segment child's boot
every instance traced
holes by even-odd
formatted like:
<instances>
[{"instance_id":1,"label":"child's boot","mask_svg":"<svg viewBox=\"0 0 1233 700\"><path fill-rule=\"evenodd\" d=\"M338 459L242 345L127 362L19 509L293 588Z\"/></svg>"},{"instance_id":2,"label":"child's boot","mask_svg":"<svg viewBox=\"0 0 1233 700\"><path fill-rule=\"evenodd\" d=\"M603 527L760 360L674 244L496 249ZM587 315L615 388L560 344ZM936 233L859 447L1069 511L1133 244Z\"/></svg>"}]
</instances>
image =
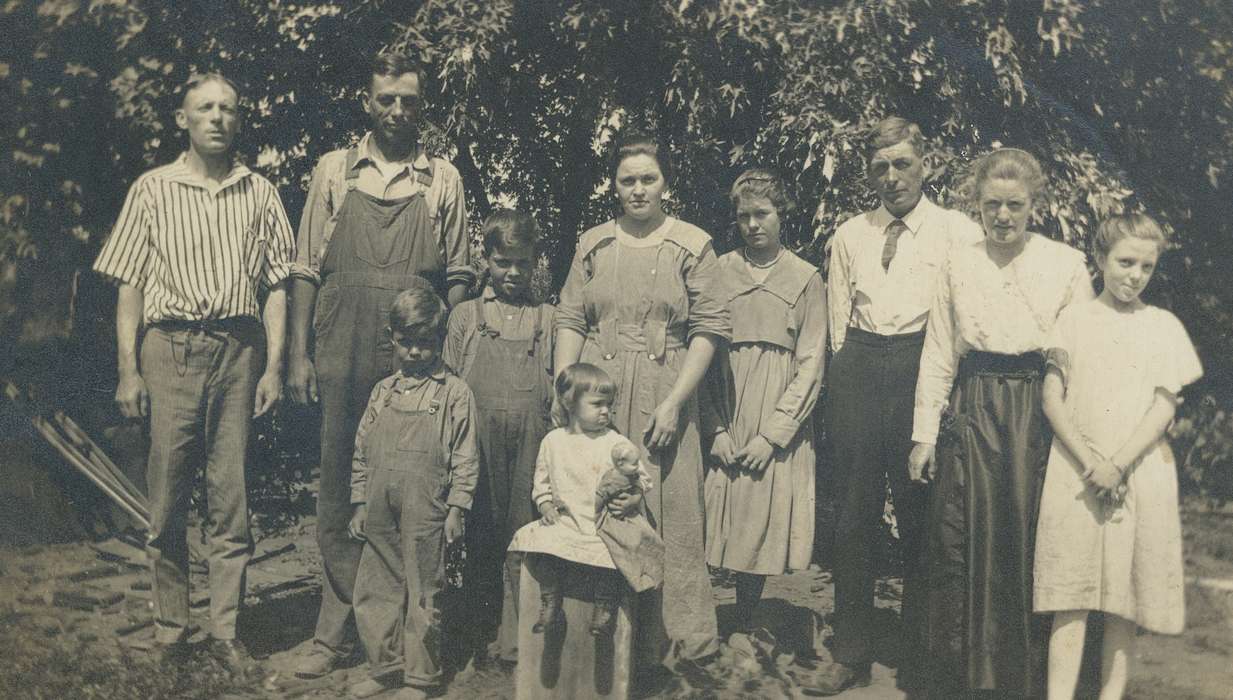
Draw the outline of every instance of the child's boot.
<instances>
[{"instance_id":1,"label":"child's boot","mask_svg":"<svg viewBox=\"0 0 1233 700\"><path fill-rule=\"evenodd\" d=\"M593 604L593 610L589 628L592 635L598 637L611 634L615 623L618 605L619 587L622 580L614 573L605 575L597 583L595 590Z\"/></svg>"},{"instance_id":2,"label":"child's boot","mask_svg":"<svg viewBox=\"0 0 1233 700\"><path fill-rule=\"evenodd\" d=\"M564 621L562 606L563 602L562 573L556 561L545 561L541 568L540 585L541 608L539 618L532 626L532 633L541 633L546 629L555 627Z\"/></svg>"}]
</instances>

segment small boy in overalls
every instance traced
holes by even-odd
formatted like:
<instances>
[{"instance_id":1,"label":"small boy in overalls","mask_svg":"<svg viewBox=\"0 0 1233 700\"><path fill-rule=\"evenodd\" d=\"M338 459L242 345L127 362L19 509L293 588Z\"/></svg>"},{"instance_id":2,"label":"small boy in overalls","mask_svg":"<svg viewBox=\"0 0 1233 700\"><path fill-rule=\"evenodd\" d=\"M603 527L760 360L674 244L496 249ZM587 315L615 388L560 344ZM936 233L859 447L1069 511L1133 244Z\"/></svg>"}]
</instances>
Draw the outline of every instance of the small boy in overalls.
<instances>
[{"instance_id":1,"label":"small boy in overalls","mask_svg":"<svg viewBox=\"0 0 1233 700\"><path fill-rule=\"evenodd\" d=\"M440 357L448 310L427 283L399 293L390 307L388 333L401 369L375 386L357 431L351 478L353 513L350 535L365 540L353 602L360 639L370 663L372 677L350 688L352 697L366 697L402 686L398 698L424 698L441 683L441 627L438 597L444 585L444 550L464 535L464 514L469 510L478 477L474 398L466 384L447 370Z\"/></svg>"}]
</instances>

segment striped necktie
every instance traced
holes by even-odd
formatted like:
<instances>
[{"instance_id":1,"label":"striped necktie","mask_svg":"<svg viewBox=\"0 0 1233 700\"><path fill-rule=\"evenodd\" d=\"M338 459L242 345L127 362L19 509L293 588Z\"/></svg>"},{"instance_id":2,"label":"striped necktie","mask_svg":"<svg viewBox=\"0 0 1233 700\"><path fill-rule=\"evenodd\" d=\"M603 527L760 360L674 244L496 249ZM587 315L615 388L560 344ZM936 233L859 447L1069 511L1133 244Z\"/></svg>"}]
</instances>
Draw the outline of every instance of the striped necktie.
<instances>
[{"instance_id":1,"label":"striped necktie","mask_svg":"<svg viewBox=\"0 0 1233 700\"><path fill-rule=\"evenodd\" d=\"M896 219L887 226L886 232L887 236L882 253L882 265L885 270L889 271L889 266L896 253L898 239L902 233L909 229L902 220Z\"/></svg>"}]
</instances>

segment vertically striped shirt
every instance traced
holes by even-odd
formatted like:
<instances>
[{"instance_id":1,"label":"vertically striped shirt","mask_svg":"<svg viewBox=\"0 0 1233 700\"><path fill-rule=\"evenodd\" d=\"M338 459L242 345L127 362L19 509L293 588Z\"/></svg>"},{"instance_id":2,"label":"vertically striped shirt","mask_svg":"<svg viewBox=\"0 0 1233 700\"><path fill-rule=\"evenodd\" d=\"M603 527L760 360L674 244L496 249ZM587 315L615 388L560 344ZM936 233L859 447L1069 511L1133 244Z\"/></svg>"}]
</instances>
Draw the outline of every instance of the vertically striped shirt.
<instances>
[{"instance_id":1,"label":"vertically striped shirt","mask_svg":"<svg viewBox=\"0 0 1233 700\"><path fill-rule=\"evenodd\" d=\"M198 321L260 315L257 298L258 287L276 285L290 274L294 252L294 236L275 186L240 163L217 185L190 172L186 153L174 162L141 175L131 187L118 220L94 264L94 269L108 278L140 289L144 295L143 319L147 324L168 320Z\"/></svg>"}]
</instances>

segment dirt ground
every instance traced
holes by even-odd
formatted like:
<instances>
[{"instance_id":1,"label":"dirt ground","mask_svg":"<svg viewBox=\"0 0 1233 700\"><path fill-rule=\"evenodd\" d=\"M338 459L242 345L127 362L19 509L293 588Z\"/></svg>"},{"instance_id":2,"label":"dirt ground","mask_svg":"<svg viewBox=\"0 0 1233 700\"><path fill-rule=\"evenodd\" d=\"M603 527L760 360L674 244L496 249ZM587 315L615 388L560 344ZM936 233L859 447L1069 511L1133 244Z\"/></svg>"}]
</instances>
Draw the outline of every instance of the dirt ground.
<instances>
[{"instance_id":1,"label":"dirt ground","mask_svg":"<svg viewBox=\"0 0 1233 700\"><path fill-rule=\"evenodd\" d=\"M149 590L140 551L120 540L0 549L0 696L6 698L74 698L345 697L347 686L366 677L363 665L355 665L314 681L296 680L290 672L311 637L319 595L317 551L310 517L290 529L260 538L248 581L248 599L240 623L242 640L262 664L262 676L243 685L234 683L200 651L173 677L159 672L153 662L151 626L130 629L150 620ZM1185 509L1188 626L1178 637L1140 636L1129 695L1133 698L1233 698L1233 519L1233 509L1214 510L1193 506ZM806 697L813 666L807 659L812 651L825 661L826 618L832 607L831 574L818 566L769 580L758 621L767 633L731 636L708 673L674 677L650 697L710 698ZM843 698L897 698L893 671L899 651L898 580L889 577L878 584L878 657L871 687L847 692ZM512 678L507 670L465 668L455 675L445 698L512 698ZM727 628L735 593L717 576L715 590L721 629ZM204 572L193 574L194 623L206 616Z\"/></svg>"}]
</instances>

